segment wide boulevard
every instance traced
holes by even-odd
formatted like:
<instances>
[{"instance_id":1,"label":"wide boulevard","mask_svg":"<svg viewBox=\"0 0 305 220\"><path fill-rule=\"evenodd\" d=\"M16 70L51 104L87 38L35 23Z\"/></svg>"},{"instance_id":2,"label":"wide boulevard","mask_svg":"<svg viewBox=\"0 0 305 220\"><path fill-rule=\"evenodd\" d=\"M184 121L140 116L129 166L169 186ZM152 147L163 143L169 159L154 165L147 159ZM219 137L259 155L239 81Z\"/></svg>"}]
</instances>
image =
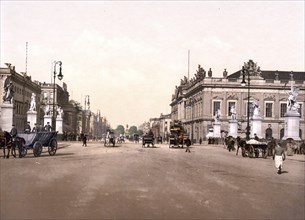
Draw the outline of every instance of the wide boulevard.
<instances>
[{"instance_id":1,"label":"wide boulevard","mask_svg":"<svg viewBox=\"0 0 305 220\"><path fill-rule=\"evenodd\" d=\"M288 156L284 163L284 171L281 175L277 174L272 158L245 158L240 155L236 156L236 151L230 153L221 145L193 145L190 153L186 153L184 148L169 148L167 144L157 144L155 148L142 148L141 144L128 142L111 147L106 147L100 142L88 142L88 147L83 147L81 142L59 142L59 147L55 156L49 156L46 147L40 157L34 157L31 149L25 158L14 158L4 159L2 151L0 160L1 170L1 200L0 219L153 219L304 219L305 176L305 160L304 155Z\"/></svg>"}]
</instances>

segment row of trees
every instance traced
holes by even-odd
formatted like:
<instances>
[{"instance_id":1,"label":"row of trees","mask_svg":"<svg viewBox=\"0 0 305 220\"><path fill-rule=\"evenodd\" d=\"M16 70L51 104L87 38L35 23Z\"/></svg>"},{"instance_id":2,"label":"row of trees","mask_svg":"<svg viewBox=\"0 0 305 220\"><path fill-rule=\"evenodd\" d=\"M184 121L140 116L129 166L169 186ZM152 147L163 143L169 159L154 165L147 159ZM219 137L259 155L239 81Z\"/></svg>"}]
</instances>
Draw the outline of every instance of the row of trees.
<instances>
[{"instance_id":1,"label":"row of trees","mask_svg":"<svg viewBox=\"0 0 305 220\"><path fill-rule=\"evenodd\" d=\"M140 136L143 135L143 131L142 130L138 130L136 126L130 126L132 127L128 128L127 133L124 126L122 125L118 125L116 129L114 131L117 136L121 135L120 134L124 135L128 134L126 135L132 135L136 134Z\"/></svg>"}]
</instances>

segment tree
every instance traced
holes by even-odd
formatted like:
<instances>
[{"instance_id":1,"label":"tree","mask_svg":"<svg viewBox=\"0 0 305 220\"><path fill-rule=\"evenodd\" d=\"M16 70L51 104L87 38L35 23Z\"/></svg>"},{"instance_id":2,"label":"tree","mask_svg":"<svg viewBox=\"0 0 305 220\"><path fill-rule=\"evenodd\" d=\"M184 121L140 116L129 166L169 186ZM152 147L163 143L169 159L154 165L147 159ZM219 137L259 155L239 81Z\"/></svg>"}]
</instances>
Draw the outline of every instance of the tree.
<instances>
[{"instance_id":1,"label":"tree","mask_svg":"<svg viewBox=\"0 0 305 220\"><path fill-rule=\"evenodd\" d=\"M135 126L131 126L129 129L129 135L137 134L137 127Z\"/></svg>"},{"instance_id":2,"label":"tree","mask_svg":"<svg viewBox=\"0 0 305 220\"><path fill-rule=\"evenodd\" d=\"M125 129L123 125L118 125L115 131L117 135L121 135L120 134L124 135L125 133Z\"/></svg>"}]
</instances>

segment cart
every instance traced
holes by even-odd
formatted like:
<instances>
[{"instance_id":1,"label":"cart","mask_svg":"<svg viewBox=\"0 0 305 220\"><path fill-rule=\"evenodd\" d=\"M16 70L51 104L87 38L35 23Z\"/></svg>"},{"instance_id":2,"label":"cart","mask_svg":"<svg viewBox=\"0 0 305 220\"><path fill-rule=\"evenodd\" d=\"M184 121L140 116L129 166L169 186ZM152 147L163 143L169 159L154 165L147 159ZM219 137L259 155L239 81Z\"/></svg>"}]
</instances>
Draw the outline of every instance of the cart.
<instances>
[{"instance_id":1,"label":"cart","mask_svg":"<svg viewBox=\"0 0 305 220\"><path fill-rule=\"evenodd\" d=\"M245 157L247 156L251 158L256 157L257 159L260 155L264 158L267 158L268 154L268 145L266 142L262 142L254 140L255 139L250 139L250 140L246 142L246 145L244 149L242 149L242 156Z\"/></svg>"},{"instance_id":2,"label":"cart","mask_svg":"<svg viewBox=\"0 0 305 220\"><path fill-rule=\"evenodd\" d=\"M153 148L154 146L154 135L148 134L146 136L145 134L142 138L142 147L146 147L144 146L150 147L151 144Z\"/></svg>"},{"instance_id":3,"label":"cart","mask_svg":"<svg viewBox=\"0 0 305 220\"><path fill-rule=\"evenodd\" d=\"M54 156L56 154L57 148L57 138L56 140L57 135L57 131L40 131L42 132L30 133L18 133L17 137L20 139L23 146L23 149L32 149L33 151L34 156L37 157L41 155L43 147L48 147L48 152L50 156ZM24 150L22 156L24 156L27 154L27 150Z\"/></svg>"}]
</instances>

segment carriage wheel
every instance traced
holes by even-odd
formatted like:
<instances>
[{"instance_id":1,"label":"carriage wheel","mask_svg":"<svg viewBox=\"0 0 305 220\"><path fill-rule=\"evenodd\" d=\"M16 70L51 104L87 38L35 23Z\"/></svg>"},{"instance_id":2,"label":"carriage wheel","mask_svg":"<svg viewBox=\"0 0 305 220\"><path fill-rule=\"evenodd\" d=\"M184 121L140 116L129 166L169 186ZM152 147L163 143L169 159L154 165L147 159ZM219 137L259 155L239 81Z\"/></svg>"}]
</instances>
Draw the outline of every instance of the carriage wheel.
<instances>
[{"instance_id":1,"label":"carriage wheel","mask_svg":"<svg viewBox=\"0 0 305 220\"><path fill-rule=\"evenodd\" d=\"M48 147L48 151L50 156L54 156L57 150L57 145L58 147L57 140L54 138L50 140Z\"/></svg>"},{"instance_id":2,"label":"carriage wheel","mask_svg":"<svg viewBox=\"0 0 305 220\"><path fill-rule=\"evenodd\" d=\"M42 144L38 141L36 142L35 143L33 147L33 153L35 157L41 156L40 155L42 151Z\"/></svg>"},{"instance_id":3,"label":"carriage wheel","mask_svg":"<svg viewBox=\"0 0 305 220\"><path fill-rule=\"evenodd\" d=\"M254 148L252 145L250 145L248 151L248 156L251 158L253 158Z\"/></svg>"},{"instance_id":4,"label":"carriage wheel","mask_svg":"<svg viewBox=\"0 0 305 220\"><path fill-rule=\"evenodd\" d=\"M244 147L242 149L242 156L244 157L248 156L246 154L246 151Z\"/></svg>"},{"instance_id":5,"label":"carriage wheel","mask_svg":"<svg viewBox=\"0 0 305 220\"><path fill-rule=\"evenodd\" d=\"M266 149L262 151L263 157L265 160L267 158L268 154L269 154L268 149Z\"/></svg>"}]
</instances>

